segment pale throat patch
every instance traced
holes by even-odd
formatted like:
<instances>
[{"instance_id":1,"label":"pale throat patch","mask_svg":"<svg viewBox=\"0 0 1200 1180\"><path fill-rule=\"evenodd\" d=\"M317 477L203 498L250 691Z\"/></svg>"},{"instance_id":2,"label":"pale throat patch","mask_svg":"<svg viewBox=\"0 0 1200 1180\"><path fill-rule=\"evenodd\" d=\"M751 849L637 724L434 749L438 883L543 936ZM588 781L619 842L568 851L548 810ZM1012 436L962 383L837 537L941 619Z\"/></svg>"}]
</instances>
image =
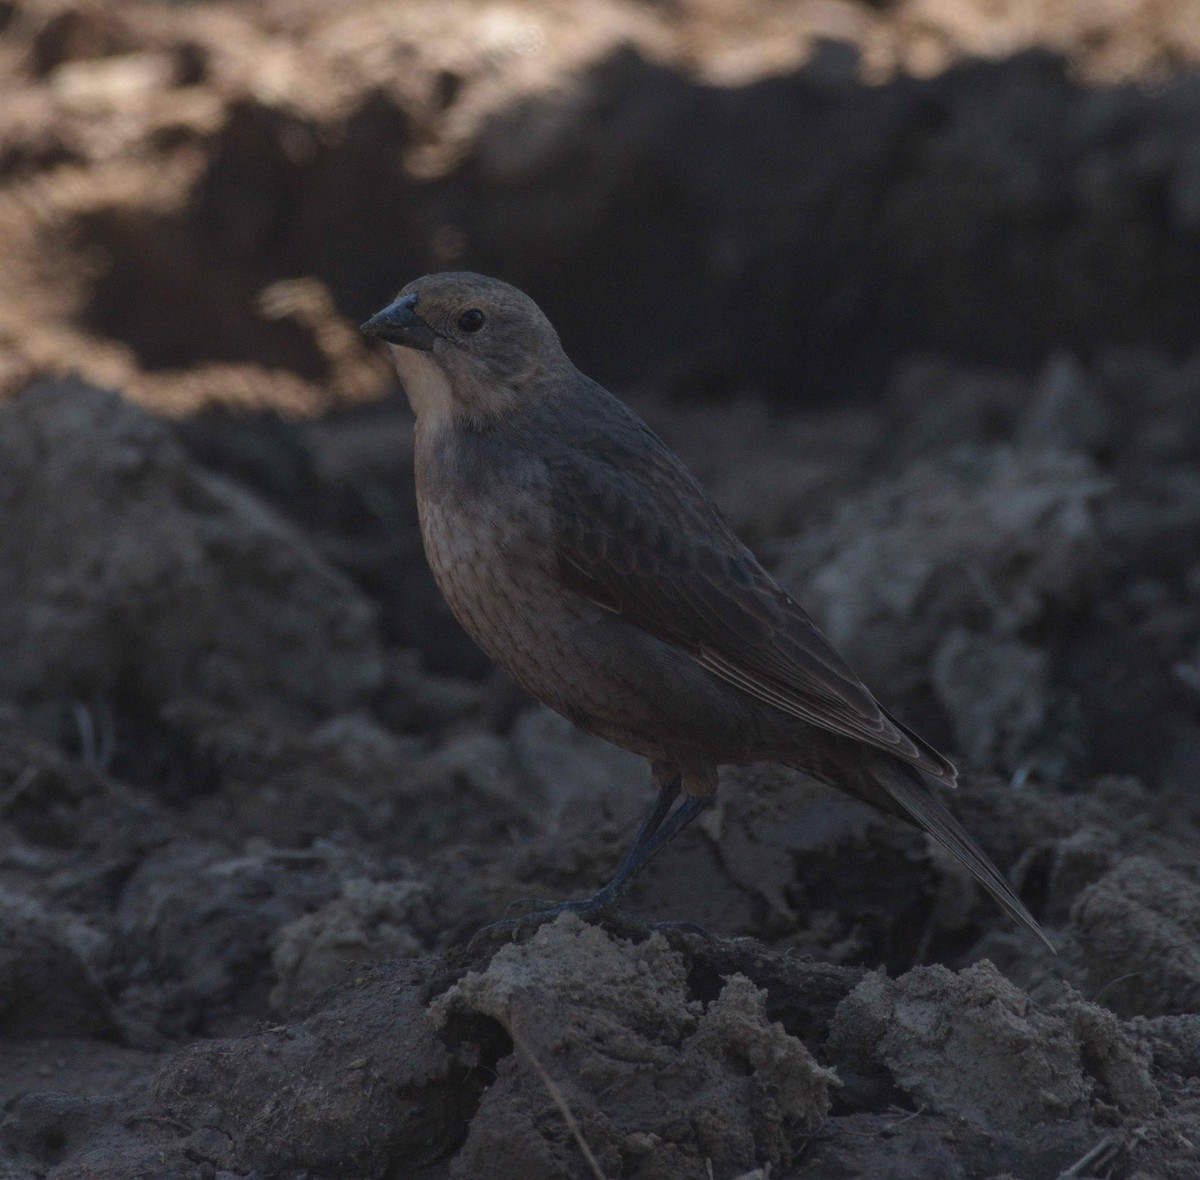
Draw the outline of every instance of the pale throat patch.
<instances>
[{"instance_id":1,"label":"pale throat patch","mask_svg":"<svg viewBox=\"0 0 1200 1180\"><path fill-rule=\"evenodd\" d=\"M455 413L456 405L449 379L441 366L429 352L398 345L389 345L389 350L412 409L417 418L431 426L450 419Z\"/></svg>"}]
</instances>

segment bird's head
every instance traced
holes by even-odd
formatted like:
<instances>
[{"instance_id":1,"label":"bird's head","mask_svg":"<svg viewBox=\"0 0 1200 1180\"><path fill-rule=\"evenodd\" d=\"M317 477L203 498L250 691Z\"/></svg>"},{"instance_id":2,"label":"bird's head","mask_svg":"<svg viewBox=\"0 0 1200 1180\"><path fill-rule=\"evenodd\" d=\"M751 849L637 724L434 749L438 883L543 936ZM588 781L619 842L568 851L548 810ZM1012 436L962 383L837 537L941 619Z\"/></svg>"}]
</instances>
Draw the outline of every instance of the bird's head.
<instances>
[{"instance_id":1,"label":"bird's head","mask_svg":"<svg viewBox=\"0 0 1200 1180\"><path fill-rule=\"evenodd\" d=\"M507 413L540 393L563 368L569 366L554 328L532 299L508 283L469 272L430 274L407 284L393 302L362 325L361 331L386 342L418 422L434 425L453 420L482 421Z\"/></svg>"}]
</instances>

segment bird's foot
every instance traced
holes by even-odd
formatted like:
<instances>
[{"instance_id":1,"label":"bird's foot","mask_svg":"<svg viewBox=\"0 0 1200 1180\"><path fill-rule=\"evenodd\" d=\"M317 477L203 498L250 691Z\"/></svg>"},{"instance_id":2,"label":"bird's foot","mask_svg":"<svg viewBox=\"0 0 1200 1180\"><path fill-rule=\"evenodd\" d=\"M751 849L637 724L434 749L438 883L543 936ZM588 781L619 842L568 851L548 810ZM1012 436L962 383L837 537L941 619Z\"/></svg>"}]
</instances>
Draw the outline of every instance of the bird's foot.
<instances>
[{"instance_id":1,"label":"bird's foot","mask_svg":"<svg viewBox=\"0 0 1200 1180\"><path fill-rule=\"evenodd\" d=\"M514 917L508 917L483 927L473 936L468 945L468 950L488 939L509 936L514 940L567 912L574 913L587 922L602 922L622 933L643 934L650 932L650 926L625 913L619 907L620 895L617 891L604 888L588 899L555 902L542 899L525 898L515 900L506 907L506 915L518 908L525 911Z\"/></svg>"},{"instance_id":2,"label":"bird's foot","mask_svg":"<svg viewBox=\"0 0 1200 1180\"><path fill-rule=\"evenodd\" d=\"M561 903L553 899L526 897L515 899L507 904L504 911L505 919L508 919L545 910L551 910L560 905L568 905L573 903L562 902Z\"/></svg>"}]
</instances>

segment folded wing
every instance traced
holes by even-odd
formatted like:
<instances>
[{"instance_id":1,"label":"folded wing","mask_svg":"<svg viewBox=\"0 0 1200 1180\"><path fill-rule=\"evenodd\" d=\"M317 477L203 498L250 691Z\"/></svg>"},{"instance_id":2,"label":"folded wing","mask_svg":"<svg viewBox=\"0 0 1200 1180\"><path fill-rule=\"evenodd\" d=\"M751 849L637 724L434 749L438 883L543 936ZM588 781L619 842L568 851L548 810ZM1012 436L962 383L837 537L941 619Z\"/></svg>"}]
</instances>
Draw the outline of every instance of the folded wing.
<instances>
[{"instance_id":1,"label":"folded wing","mask_svg":"<svg viewBox=\"0 0 1200 1180\"><path fill-rule=\"evenodd\" d=\"M716 676L756 698L810 724L884 750L950 786L957 776L950 762L888 714L826 640L803 609L792 600L737 539L709 498L660 442L648 430L636 451L608 461L577 448L548 461L558 531L557 553L561 578L573 591L687 653Z\"/></svg>"}]
</instances>

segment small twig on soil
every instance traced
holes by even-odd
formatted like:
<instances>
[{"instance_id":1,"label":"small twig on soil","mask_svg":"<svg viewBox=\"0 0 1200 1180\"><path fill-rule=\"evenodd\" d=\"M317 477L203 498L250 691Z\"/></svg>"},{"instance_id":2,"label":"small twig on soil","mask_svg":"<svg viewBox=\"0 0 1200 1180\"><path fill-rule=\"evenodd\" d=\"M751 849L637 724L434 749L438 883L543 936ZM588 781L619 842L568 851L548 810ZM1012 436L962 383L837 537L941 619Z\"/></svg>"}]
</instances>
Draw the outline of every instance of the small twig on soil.
<instances>
[{"instance_id":1,"label":"small twig on soil","mask_svg":"<svg viewBox=\"0 0 1200 1180\"><path fill-rule=\"evenodd\" d=\"M897 1108L891 1108L895 1113L899 1114L903 1113L904 1117L900 1118L896 1121L887 1125L881 1129L885 1132L889 1132L900 1126L919 1117L925 1113L926 1108L925 1104L921 1104L915 1111L905 1112Z\"/></svg>"},{"instance_id":2,"label":"small twig on soil","mask_svg":"<svg viewBox=\"0 0 1200 1180\"><path fill-rule=\"evenodd\" d=\"M607 1180L589 1146L584 1138L577 1122L561 1090L538 1059L511 1019L507 1024L507 1029L515 1045L527 1059L541 1080L552 1100L560 1112L596 1180Z\"/></svg>"},{"instance_id":3,"label":"small twig on soil","mask_svg":"<svg viewBox=\"0 0 1200 1180\"><path fill-rule=\"evenodd\" d=\"M1109 981L1092 997L1092 1002L1098 1004L1101 998L1109 989L1126 980L1144 975L1144 971L1134 971L1126 974Z\"/></svg>"},{"instance_id":4,"label":"small twig on soil","mask_svg":"<svg viewBox=\"0 0 1200 1180\"><path fill-rule=\"evenodd\" d=\"M888 1134L904 1124L924 1114L926 1109L925 1103L917 1109L910 1112L902 1112L894 1108L889 1108L897 1113L904 1113L904 1117L892 1122L869 1131L855 1131L842 1129L837 1133L850 1136L872 1139Z\"/></svg>"},{"instance_id":5,"label":"small twig on soil","mask_svg":"<svg viewBox=\"0 0 1200 1180\"><path fill-rule=\"evenodd\" d=\"M1096 1165L1108 1162L1120 1148L1120 1142L1118 1136L1114 1134L1106 1136L1083 1156L1067 1169L1059 1174L1058 1180L1071 1180L1084 1174L1084 1170Z\"/></svg>"}]
</instances>

